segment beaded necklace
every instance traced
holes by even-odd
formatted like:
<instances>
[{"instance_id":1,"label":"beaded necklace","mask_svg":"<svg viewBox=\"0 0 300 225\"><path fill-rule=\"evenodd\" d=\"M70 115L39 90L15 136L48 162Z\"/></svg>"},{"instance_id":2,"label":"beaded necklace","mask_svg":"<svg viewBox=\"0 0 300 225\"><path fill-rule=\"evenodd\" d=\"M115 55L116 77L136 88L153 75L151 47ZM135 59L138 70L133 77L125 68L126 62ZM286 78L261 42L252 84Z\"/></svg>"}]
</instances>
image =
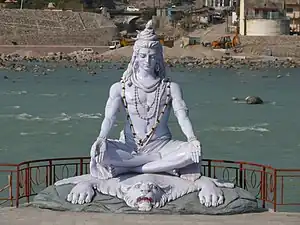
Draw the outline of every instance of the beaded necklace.
<instances>
[{"instance_id":1,"label":"beaded necklace","mask_svg":"<svg viewBox=\"0 0 300 225\"><path fill-rule=\"evenodd\" d=\"M146 103L145 105L141 100L139 94L139 88L136 86L134 86L134 95L136 103L139 102L147 111L148 113L150 110L158 100L159 98L160 86L159 86L156 88L153 102L149 105Z\"/></svg>"},{"instance_id":2,"label":"beaded necklace","mask_svg":"<svg viewBox=\"0 0 300 225\"><path fill-rule=\"evenodd\" d=\"M140 118L147 121L147 124L150 119L152 119L156 114L157 108L159 105L160 90L160 86L158 86L155 92L154 100L153 101L150 105L146 104L143 104L141 100L140 99L138 91L138 87L135 86L134 88L135 90L135 109L137 113ZM143 106L146 110L149 115L148 117L145 117L140 114L138 107L138 101L139 103L139 104ZM152 108L154 108L154 111L153 109L150 115L150 111L150 110ZM155 107L153 107L154 105L155 103Z\"/></svg>"},{"instance_id":3,"label":"beaded necklace","mask_svg":"<svg viewBox=\"0 0 300 225\"><path fill-rule=\"evenodd\" d=\"M155 131L161 120L161 119L165 112L168 105L169 105L171 97L170 92L170 84L169 80L164 80L165 83L166 81L166 90L167 92L166 101L163 107L161 112L159 114L159 103L160 101L159 94L157 94L157 100L156 113L156 119L155 123L150 130L145 136L144 138L138 138L133 125L128 109L128 104L126 100L125 93L125 80L121 78L122 90L122 99L127 116L126 117L129 123L131 131L136 142L139 146L140 148L146 145L148 142L152 137ZM139 114L137 104L137 102L135 102L135 108L138 114Z\"/></svg>"}]
</instances>

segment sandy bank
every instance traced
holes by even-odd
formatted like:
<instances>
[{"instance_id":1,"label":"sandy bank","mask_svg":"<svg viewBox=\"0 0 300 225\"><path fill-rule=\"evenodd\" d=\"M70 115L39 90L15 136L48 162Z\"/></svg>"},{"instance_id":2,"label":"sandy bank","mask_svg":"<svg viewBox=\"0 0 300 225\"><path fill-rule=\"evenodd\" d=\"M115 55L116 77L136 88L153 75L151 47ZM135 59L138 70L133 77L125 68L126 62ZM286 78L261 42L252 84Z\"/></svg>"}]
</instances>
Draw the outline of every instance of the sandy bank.
<instances>
[{"instance_id":1,"label":"sandy bank","mask_svg":"<svg viewBox=\"0 0 300 225\"><path fill-rule=\"evenodd\" d=\"M98 52L100 54L105 52L109 49L108 46L100 46L76 45L78 46L72 45L20 45L0 45L0 52L5 55L13 54L17 54L21 56L34 57L38 57L47 56L49 52L50 53L54 53L61 52L67 54L71 53L75 51L79 51L85 48L91 47L94 51L94 52Z\"/></svg>"},{"instance_id":2,"label":"sandy bank","mask_svg":"<svg viewBox=\"0 0 300 225\"><path fill-rule=\"evenodd\" d=\"M149 224L154 224L158 225L162 224L167 225L167 224L174 225L192 225L199 224L203 225L207 224L212 225L232 225L236 224L251 225L277 225L281 224L288 225L296 225L300 224L300 213L272 213L268 212L253 214L249 214L226 216L215 216L193 215L186 216L180 215L142 215L108 214L86 213L81 213L61 212L30 208L4 208L0 210L1 225L49 225L57 224L68 225L74 224L83 225L91 225L120 224L124 225Z\"/></svg>"},{"instance_id":3,"label":"sandy bank","mask_svg":"<svg viewBox=\"0 0 300 225\"><path fill-rule=\"evenodd\" d=\"M197 46L191 46L187 48L182 48L177 45L176 45L172 48L164 47L164 57L167 59L171 59L185 57L191 57L200 59L206 57L210 58L208 57L221 58L224 54L224 52L216 51L214 51L210 49L199 45ZM102 54L105 58L117 59L123 57L131 57L133 50L132 46L127 46L122 48L108 51Z\"/></svg>"}]
</instances>

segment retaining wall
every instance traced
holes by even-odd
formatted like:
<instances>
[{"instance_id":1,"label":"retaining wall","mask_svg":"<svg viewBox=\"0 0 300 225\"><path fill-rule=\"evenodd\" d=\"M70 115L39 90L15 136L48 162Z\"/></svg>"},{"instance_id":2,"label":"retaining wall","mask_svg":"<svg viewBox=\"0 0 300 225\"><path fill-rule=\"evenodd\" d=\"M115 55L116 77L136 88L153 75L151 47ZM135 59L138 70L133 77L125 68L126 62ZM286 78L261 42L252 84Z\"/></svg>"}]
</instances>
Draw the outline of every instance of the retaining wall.
<instances>
[{"instance_id":1,"label":"retaining wall","mask_svg":"<svg viewBox=\"0 0 300 225\"><path fill-rule=\"evenodd\" d=\"M108 41L110 41L116 33L117 29L113 22L100 14L83 12L57 11L29 10L0 9L0 45L11 44L13 40L19 44L38 45L46 44L51 45L107 45Z\"/></svg>"}]
</instances>

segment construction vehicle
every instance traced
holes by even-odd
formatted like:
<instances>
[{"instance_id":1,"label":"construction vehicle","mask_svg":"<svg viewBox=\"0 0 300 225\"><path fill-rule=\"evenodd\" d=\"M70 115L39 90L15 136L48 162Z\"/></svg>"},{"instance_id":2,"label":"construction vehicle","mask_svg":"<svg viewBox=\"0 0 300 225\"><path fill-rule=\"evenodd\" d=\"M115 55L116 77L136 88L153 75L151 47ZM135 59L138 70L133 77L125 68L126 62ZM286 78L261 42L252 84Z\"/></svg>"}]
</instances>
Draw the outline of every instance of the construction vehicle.
<instances>
[{"instance_id":1,"label":"construction vehicle","mask_svg":"<svg viewBox=\"0 0 300 225\"><path fill-rule=\"evenodd\" d=\"M120 39L121 47L126 46L130 46L134 45L135 39L133 38L137 35L133 35L125 34L126 35L122 35L122 37ZM163 46L166 46L172 48L174 45L174 39L169 37L165 35L157 35L158 38L160 42Z\"/></svg>"},{"instance_id":2,"label":"construction vehicle","mask_svg":"<svg viewBox=\"0 0 300 225\"><path fill-rule=\"evenodd\" d=\"M112 50L126 46L130 46L134 45L135 40L133 38L129 38L129 36L127 35L122 35L122 37L121 38L117 38L110 42L109 48ZM167 37L164 35L158 35L158 38L161 44L164 46L171 48L174 46L174 39L169 37Z\"/></svg>"},{"instance_id":3,"label":"construction vehicle","mask_svg":"<svg viewBox=\"0 0 300 225\"><path fill-rule=\"evenodd\" d=\"M159 40L162 45L170 48L174 47L174 38L169 37L165 35L157 35L157 36Z\"/></svg>"},{"instance_id":4,"label":"construction vehicle","mask_svg":"<svg viewBox=\"0 0 300 225\"><path fill-rule=\"evenodd\" d=\"M230 36L223 36L221 37L217 40L213 41L211 44L212 48L219 49L225 49L232 48L233 46L233 44Z\"/></svg>"},{"instance_id":5,"label":"construction vehicle","mask_svg":"<svg viewBox=\"0 0 300 225\"><path fill-rule=\"evenodd\" d=\"M242 43L240 43L239 34L239 29L240 28L236 27L235 32L235 34L231 40L231 37L229 35L223 36L218 39L218 40L211 42L212 49L213 48L226 49L239 47L238 46Z\"/></svg>"},{"instance_id":6,"label":"construction vehicle","mask_svg":"<svg viewBox=\"0 0 300 225\"><path fill-rule=\"evenodd\" d=\"M129 39L122 37L123 38L116 39L110 42L109 49L112 50L120 48L126 46L132 46L134 44L135 40L131 39Z\"/></svg>"},{"instance_id":7,"label":"construction vehicle","mask_svg":"<svg viewBox=\"0 0 300 225\"><path fill-rule=\"evenodd\" d=\"M174 40L170 39L171 40L164 39L160 39L160 43L164 46L171 48L174 47Z\"/></svg>"},{"instance_id":8,"label":"construction vehicle","mask_svg":"<svg viewBox=\"0 0 300 225\"><path fill-rule=\"evenodd\" d=\"M130 46L134 45L135 40L131 38L127 38L123 37L120 39L120 42L122 47L126 46Z\"/></svg>"},{"instance_id":9,"label":"construction vehicle","mask_svg":"<svg viewBox=\"0 0 300 225\"><path fill-rule=\"evenodd\" d=\"M212 42L211 44L212 48L223 49L235 48L236 47L239 45L240 45L240 40L238 34L236 33L234 37L233 36L232 40L230 36L223 36L221 37L217 40Z\"/></svg>"}]
</instances>

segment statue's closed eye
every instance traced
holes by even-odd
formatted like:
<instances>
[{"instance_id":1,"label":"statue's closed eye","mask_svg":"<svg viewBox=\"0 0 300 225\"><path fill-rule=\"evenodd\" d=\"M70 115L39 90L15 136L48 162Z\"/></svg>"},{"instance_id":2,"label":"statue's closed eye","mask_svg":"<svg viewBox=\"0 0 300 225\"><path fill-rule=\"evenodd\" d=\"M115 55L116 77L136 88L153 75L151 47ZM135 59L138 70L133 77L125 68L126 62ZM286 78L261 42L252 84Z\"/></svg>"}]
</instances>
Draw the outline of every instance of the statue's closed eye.
<instances>
[{"instance_id":1,"label":"statue's closed eye","mask_svg":"<svg viewBox=\"0 0 300 225\"><path fill-rule=\"evenodd\" d=\"M141 53L139 54L141 58L145 58L148 56L145 54ZM149 57L151 60L156 59L156 56L154 55L150 55Z\"/></svg>"},{"instance_id":2,"label":"statue's closed eye","mask_svg":"<svg viewBox=\"0 0 300 225\"><path fill-rule=\"evenodd\" d=\"M135 188L140 188L141 186L140 182L139 184L138 182L135 186Z\"/></svg>"}]
</instances>

